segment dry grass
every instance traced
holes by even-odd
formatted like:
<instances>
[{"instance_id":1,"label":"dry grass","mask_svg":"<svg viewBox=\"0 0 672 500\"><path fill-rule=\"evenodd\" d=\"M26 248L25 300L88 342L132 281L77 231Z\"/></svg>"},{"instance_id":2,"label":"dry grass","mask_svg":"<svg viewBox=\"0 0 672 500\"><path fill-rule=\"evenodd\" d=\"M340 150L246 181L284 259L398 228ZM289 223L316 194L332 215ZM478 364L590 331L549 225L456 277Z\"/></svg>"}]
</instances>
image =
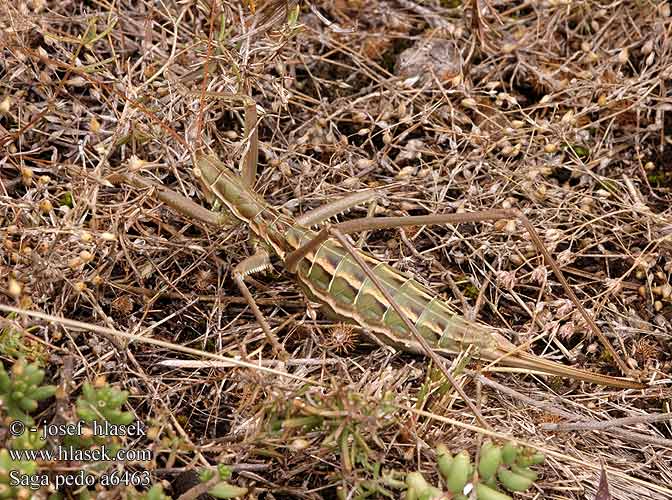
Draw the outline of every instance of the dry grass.
<instances>
[{"instance_id":1,"label":"dry grass","mask_svg":"<svg viewBox=\"0 0 672 500\"><path fill-rule=\"evenodd\" d=\"M208 206L191 172L190 151L205 144L235 168L246 148L241 103L201 98L207 92L250 93L264 112L259 123L261 172L256 188L272 204L296 215L357 189L386 186L387 194L377 213L402 216L516 206L527 214L559 261L579 297L618 350L655 385L644 391L619 391L552 379L506 374L460 379L494 431L533 443L550 454L536 498L594 498L600 464L606 464L615 499L672 498L672 427L648 417L670 411L672 230L671 110L672 58L670 6L665 2L628 0L611 4L586 0L531 2L482 1L477 14L473 3L335 0L303 6L296 30L284 24L285 10L261 4L255 17L239 2L57 2L37 0L1 4L0 157L0 292L4 303L90 324L93 332L26 316L4 321L47 348L50 376L58 381L65 363L73 365L72 400L82 382L101 374L132 392L131 407L142 422L157 422L162 436L154 442L157 478L171 481L180 470L221 462L236 465L235 481L281 497L331 498L373 477L372 469L345 457L336 437L346 426L367 445L347 443L387 469L432 473L433 448L438 441L474 452L484 431L459 426L476 423L464 402L429 378L426 359L391 352L314 312L281 266L249 280L254 296L292 358L287 365L277 363L230 276L231 267L253 251L247 228L233 223L226 231L199 225L160 204L150 192L119 183L117 174L131 172L159 181ZM480 321L517 332L517 344L544 332L533 351L604 373L618 374L542 262L521 228L483 224L369 233L364 248L450 296L446 274L450 273L466 303L475 306ZM158 362L185 358L171 344L259 362L295 378L239 367L174 368ZM102 327L163 341L161 345L127 341ZM581 420L582 430L552 431L547 423ZM593 431L590 422L639 417ZM304 427L301 417L323 422L322 426ZM365 206L348 217L365 215Z\"/></svg>"}]
</instances>

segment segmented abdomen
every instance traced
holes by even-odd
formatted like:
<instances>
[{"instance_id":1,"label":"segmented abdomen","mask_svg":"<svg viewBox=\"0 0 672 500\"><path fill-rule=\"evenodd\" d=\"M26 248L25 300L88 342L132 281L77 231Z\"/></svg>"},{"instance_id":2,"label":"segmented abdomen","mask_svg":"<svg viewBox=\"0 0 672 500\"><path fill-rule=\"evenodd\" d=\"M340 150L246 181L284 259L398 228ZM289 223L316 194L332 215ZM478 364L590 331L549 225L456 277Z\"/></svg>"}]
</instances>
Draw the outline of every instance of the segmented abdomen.
<instances>
[{"instance_id":1,"label":"segmented abdomen","mask_svg":"<svg viewBox=\"0 0 672 500\"><path fill-rule=\"evenodd\" d=\"M339 243L329 239L313 252L308 253L298 266L297 276L304 286L308 288L315 298L331 307L338 315L347 318L376 333L390 337L413 350L413 336L405 324L373 282L367 277L364 271ZM422 336L433 346L456 352L471 344L481 349L494 348L495 340L484 327L467 321L459 315L445 302L421 284L368 254L360 252L361 256ZM296 227L287 234L288 243L297 248L315 236L314 231Z\"/></svg>"}]
</instances>

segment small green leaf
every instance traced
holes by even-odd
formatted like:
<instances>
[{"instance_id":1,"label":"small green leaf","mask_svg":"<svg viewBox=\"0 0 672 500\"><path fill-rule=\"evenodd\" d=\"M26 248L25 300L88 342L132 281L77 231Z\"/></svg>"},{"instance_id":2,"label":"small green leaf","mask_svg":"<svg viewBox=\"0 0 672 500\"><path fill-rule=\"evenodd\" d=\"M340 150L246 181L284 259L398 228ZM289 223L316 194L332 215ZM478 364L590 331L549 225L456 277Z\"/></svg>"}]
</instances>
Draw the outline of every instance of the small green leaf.
<instances>
[{"instance_id":1,"label":"small green leaf","mask_svg":"<svg viewBox=\"0 0 672 500\"><path fill-rule=\"evenodd\" d=\"M220 482L208 491L209 494L217 498L221 498L226 499L236 498L244 495L248 493L248 488L234 486L226 482Z\"/></svg>"},{"instance_id":2,"label":"small green leaf","mask_svg":"<svg viewBox=\"0 0 672 500\"><path fill-rule=\"evenodd\" d=\"M66 206L70 208L74 208L74 201L73 196L71 192L65 192L60 196L59 201L59 205L62 206Z\"/></svg>"}]
</instances>

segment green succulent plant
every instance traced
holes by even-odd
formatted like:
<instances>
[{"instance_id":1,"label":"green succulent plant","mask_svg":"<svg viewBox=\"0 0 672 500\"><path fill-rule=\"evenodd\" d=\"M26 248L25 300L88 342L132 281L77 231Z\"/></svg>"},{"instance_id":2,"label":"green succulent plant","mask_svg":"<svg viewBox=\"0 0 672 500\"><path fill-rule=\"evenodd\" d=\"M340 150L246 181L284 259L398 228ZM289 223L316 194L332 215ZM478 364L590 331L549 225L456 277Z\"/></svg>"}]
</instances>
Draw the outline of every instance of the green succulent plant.
<instances>
[{"instance_id":1,"label":"green succulent plant","mask_svg":"<svg viewBox=\"0 0 672 500\"><path fill-rule=\"evenodd\" d=\"M17 461L13 459L7 449L0 449L0 500L8 499L29 498L30 493L28 488L22 487L11 486L10 470L22 476L32 476L36 474L38 468L36 462L32 461Z\"/></svg>"},{"instance_id":2,"label":"green succulent plant","mask_svg":"<svg viewBox=\"0 0 672 500\"><path fill-rule=\"evenodd\" d=\"M76 412L79 418L88 424L95 422L100 426L105 422L116 425L129 425L135 418L133 413L122 411L122 406L127 400L129 393L115 388L103 379L99 378L92 384L88 382L83 383L82 392L76 402ZM112 455L121 447L116 437L102 435L71 435L63 437L63 444L81 449L85 449L97 446L104 445Z\"/></svg>"},{"instance_id":3,"label":"green succulent plant","mask_svg":"<svg viewBox=\"0 0 672 500\"><path fill-rule=\"evenodd\" d=\"M3 403L6 415L12 419L20 420L29 425L33 425L34 421L28 413L37 409L39 401L53 396L56 390L56 386L50 385L40 386L46 373L36 364L27 364L24 359L17 360L10 370L11 376L0 363L0 399Z\"/></svg>"},{"instance_id":4,"label":"green succulent plant","mask_svg":"<svg viewBox=\"0 0 672 500\"><path fill-rule=\"evenodd\" d=\"M119 425L128 425L133 422L134 418L133 414L129 412L125 412L121 410L122 405L126 402L129 394L127 391L122 391L110 386L107 382L101 381L93 385L88 382L84 383L82 390L82 394L77 400L76 405L77 413L80 418L88 423L104 420L112 424Z\"/></svg>"},{"instance_id":5,"label":"green succulent plant","mask_svg":"<svg viewBox=\"0 0 672 500\"><path fill-rule=\"evenodd\" d=\"M467 485L471 480L478 500L511 500L510 496L500 489L510 492L520 492L528 490L538 478L537 473L530 469L531 466L541 464L544 460L544 455L528 448L523 448L511 441L502 446L486 441L481 447L478 464L474 466L471 462L469 453L464 450L452 457L445 445L437 445L437 468L451 497L456 500L467 500L464 492ZM428 483L418 471L406 475L407 500L429 500L441 498L445 495L440 489Z\"/></svg>"},{"instance_id":6,"label":"green succulent plant","mask_svg":"<svg viewBox=\"0 0 672 500\"><path fill-rule=\"evenodd\" d=\"M207 469L202 470L199 477L202 482L207 482L212 480L216 475L221 481L217 483L208 490L208 494L216 498L225 499L230 499L237 498L244 495L248 492L248 488L240 487L228 483L228 479L230 479L232 474L231 468L220 464L217 470Z\"/></svg>"}]
</instances>

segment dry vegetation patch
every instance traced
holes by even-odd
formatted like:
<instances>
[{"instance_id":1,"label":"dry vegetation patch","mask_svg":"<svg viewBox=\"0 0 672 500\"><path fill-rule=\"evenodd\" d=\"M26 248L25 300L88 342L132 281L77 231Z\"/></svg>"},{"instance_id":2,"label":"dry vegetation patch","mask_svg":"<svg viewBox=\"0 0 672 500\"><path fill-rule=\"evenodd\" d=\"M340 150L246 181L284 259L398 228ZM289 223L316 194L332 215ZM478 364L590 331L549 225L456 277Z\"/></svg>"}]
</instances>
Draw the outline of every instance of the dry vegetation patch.
<instances>
[{"instance_id":1,"label":"dry vegetation patch","mask_svg":"<svg viewBox=\"0 0 672 500\"><path fill-rule=\"evenodd\" d=\"M155 432L141 444L154 450L153 473L177 499L175 478L182 471L219 463L233 466L233 481L269 498L313 498L382 493L379 471L419 471L432 478L436 443L476 452L483 438L469 409L424 358L392 352L353 329L329 320L307 300L278 261L272 271L248 279L255 299L291 357L285 364L276 358L230 275L234 265L254 252L250 231L232 217L223 230L195 222L157 201L154 190L121 181L130 174L161 183L209 208L211 202L192 173L191 152L207 146L227 165L237 168L247 149L242 101L215 94L251 95L258 104L260 172L255 189L282 212L295 216L354 191L375 187L387 189L376 215L401 216L515 207L529 216L581 300L619 353L653 385L644 391L622 391L532 375L464 372L458 379L496 433L539 446L548 456L533 498L595 498L601 464L606 465L613 498L672 498L672 427L661 413L671 413L672 227L671 18L667 1L391 1L259 2L253 15L247 2L31 2L0 3L0 303L89 324L88 330L54 320L2 312L0 354L6 367L21 355L44 363L48 379L64 389L59 398L38 408L43 419L73 418L72 405L84 382L101 376L130 393L126 408ZM591 334L520 226L508 222L378 231L368 234L363 248L417 278L486 324L506 330L516 344L532 341L531 352L580 367L619 376L618 368ZM177 345L264 365L265 372L180 353ZM338 219L366 216L365 205ZM110 489L105 498L122 498L122 489ZM114 331L142 336L133 342Z\"/></svg>"}]
</instances>

